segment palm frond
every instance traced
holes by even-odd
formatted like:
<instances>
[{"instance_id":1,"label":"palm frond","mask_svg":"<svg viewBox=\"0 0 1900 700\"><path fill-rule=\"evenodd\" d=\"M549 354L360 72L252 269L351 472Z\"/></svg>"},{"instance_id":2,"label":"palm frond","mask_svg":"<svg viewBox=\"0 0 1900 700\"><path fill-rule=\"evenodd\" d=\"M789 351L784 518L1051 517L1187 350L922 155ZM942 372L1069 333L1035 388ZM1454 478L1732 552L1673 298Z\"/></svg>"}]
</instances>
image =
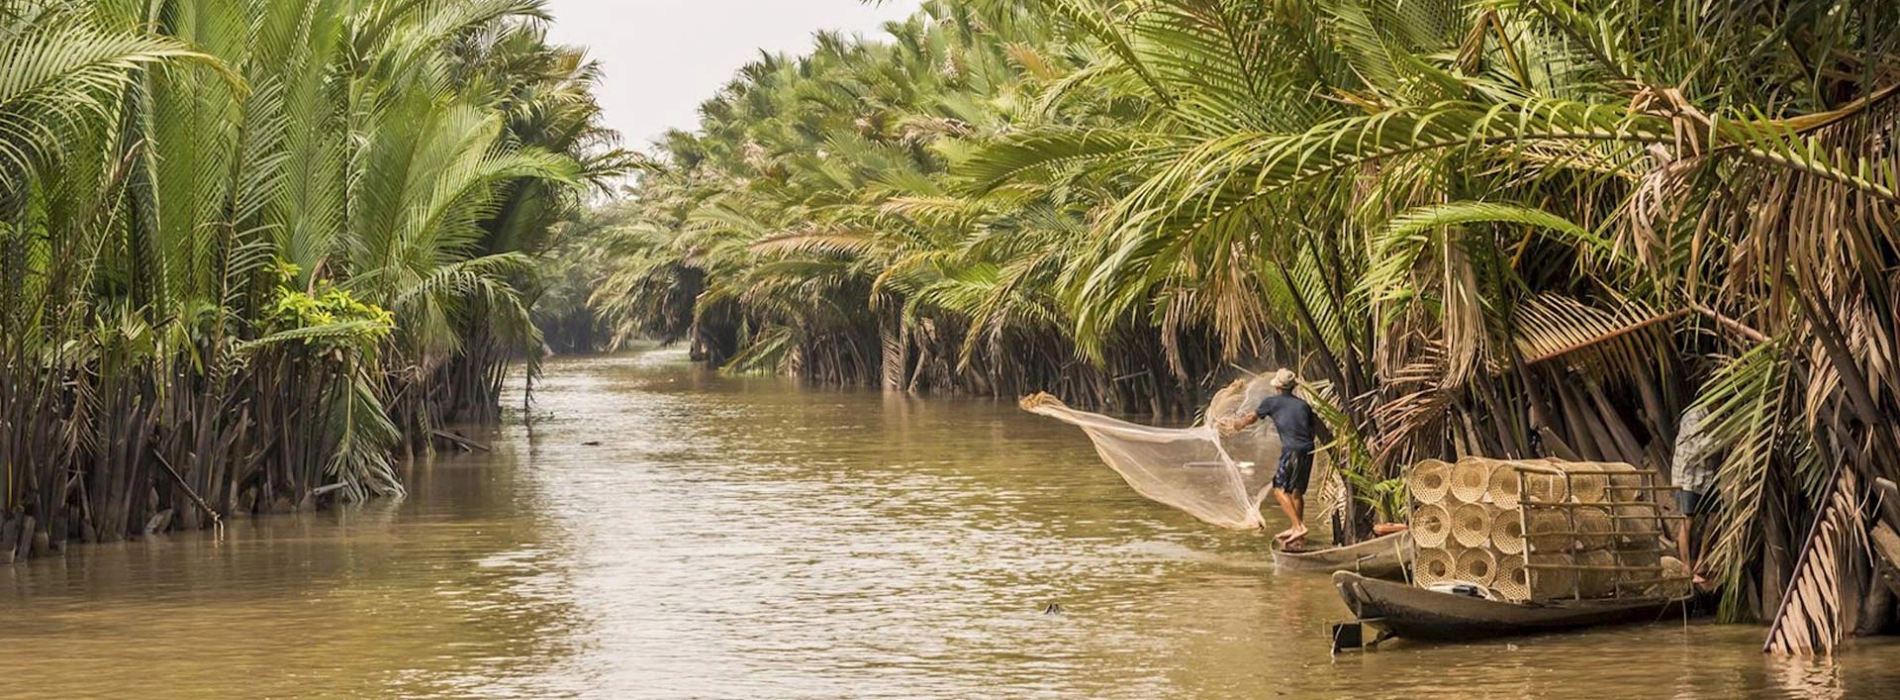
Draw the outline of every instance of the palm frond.
<instances>
[{"instance_id":1,"label":"palm frond","mask_svg":"<svg viewBox=\"0 0 1900 700\"><path fill-rule=\"evenodd\" d=\"M1864 554L1867 550L1867 536L1856 478L1852 469L1837 469L1838 474L1806 541L1793 579L1771 625L1764 651L1783 654L1830 654L1852 631L1852 621L1858 618L1857 600L1843 595L1843 591L1852 590L1865 575Z\"/></svg>"}]
</instances>

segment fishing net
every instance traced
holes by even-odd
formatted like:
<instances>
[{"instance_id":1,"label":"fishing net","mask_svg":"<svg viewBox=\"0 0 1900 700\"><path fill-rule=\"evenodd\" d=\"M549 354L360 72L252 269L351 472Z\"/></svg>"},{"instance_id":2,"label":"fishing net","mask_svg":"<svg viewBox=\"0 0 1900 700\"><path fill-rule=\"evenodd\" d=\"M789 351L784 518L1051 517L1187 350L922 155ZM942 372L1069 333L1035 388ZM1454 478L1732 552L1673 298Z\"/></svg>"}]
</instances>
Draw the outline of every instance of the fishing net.
<instances>
[{"instance_id":1,"label":"fishing net","mask_svg":"<svg viewBox=\"0 0 1900 700\"><path fill-rule=\"evenodd\" d=\"M1189 428L1165 428L1146 426L1071 408L1047 393L1025 397L1019 404L1024 410L1071 424L1087 433L1102 460L1141 495L1214 525L1234 529L1258 529L1266 525L1258 509L1269 492L1281 448L1270 420L1223 438L1213 426L1215 420L1247 414L1269 392L1266 379L1240 380L1217 393L1210 403L1203 421ZM1317 472L1312 483L1325 483Z\"/></svg>"}]
</instances>

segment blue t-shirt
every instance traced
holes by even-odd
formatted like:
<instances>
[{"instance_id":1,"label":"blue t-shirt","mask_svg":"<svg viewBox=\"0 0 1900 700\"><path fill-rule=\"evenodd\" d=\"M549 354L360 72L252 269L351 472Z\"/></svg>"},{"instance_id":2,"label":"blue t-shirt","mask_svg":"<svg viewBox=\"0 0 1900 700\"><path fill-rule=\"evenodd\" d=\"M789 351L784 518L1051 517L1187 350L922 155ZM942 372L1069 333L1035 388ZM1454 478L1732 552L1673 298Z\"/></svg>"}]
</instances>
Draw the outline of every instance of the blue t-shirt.
<instances>
[{"instance_id":1,"label":"blue t-shirt","mask_svg":"<svg viewBox=\"0 0 1900 700\"><path fill-rule=\"evenodd\" d=\"M1271 395L1262 401L1256 411L1257 418L1261 420L1271 418L1275 425L1283 448L1302 450L1312 450L1314 446L1313 432L1314 412L1307 402L1289 393Z\"/></svg>"}]
</instances>

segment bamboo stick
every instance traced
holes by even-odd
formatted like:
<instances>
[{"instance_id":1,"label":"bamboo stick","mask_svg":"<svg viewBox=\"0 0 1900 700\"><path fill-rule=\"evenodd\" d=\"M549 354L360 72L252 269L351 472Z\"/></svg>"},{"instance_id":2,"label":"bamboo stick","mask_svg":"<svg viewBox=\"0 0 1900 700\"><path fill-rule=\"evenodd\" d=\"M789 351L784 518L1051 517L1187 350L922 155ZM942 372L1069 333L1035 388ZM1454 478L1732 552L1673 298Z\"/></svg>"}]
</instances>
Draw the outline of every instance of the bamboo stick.
<instances>
[{"instance_id":1,"label":"bamboo stick","mask_svg":"<svg viewBox=\"0 0 1900 700\"><path fill-rule=\"evenodd\" d=\"M214 526L221 524L220 516L216 510L197 493L165 458L162 454L153 451L153 456L167 474L171 476L177 486L204 512L209 516Z\"/></svg>"}]
</instances>

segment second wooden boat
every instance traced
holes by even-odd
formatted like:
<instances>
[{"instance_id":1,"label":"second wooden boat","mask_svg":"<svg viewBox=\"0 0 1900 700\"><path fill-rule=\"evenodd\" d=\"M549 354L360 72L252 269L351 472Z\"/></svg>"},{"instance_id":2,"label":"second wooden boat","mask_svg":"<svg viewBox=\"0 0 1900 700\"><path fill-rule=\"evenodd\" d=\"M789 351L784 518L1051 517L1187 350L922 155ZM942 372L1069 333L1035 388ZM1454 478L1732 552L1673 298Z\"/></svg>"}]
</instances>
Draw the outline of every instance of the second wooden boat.
<instances>
[{"instance_id":1,"label":"second wooden boat","mask_svg":"<svg viewBox=\"0 0 1900 700\"><path fill-rule=\"evenodd\" d=\"M1680 616L1686 601L1651 598L1552 601L1544 603L1513 603L1429 590L1406 584L1380 580L1344 571L1334 574L1333 581L1348 606L1362 624L1370 625L1396 637L1423 640L1470 640L1570 630L1608 625L1658 621Z\"/></svg>"},{"instance_id":2,"label":"second wooden boat","mask_svg":"<svg viewBox=\"0 0 1900 700\"><path fill-rule=\"evenodd\" d=\"M1272 555L1277 571L1321 573L1348 571L1374 578L1402 580L1410 561L1411 551L1410 533L1402 531L1350 545L1305 551L1291 552L1275 550Z\"/></svg>"}]
</instances>

